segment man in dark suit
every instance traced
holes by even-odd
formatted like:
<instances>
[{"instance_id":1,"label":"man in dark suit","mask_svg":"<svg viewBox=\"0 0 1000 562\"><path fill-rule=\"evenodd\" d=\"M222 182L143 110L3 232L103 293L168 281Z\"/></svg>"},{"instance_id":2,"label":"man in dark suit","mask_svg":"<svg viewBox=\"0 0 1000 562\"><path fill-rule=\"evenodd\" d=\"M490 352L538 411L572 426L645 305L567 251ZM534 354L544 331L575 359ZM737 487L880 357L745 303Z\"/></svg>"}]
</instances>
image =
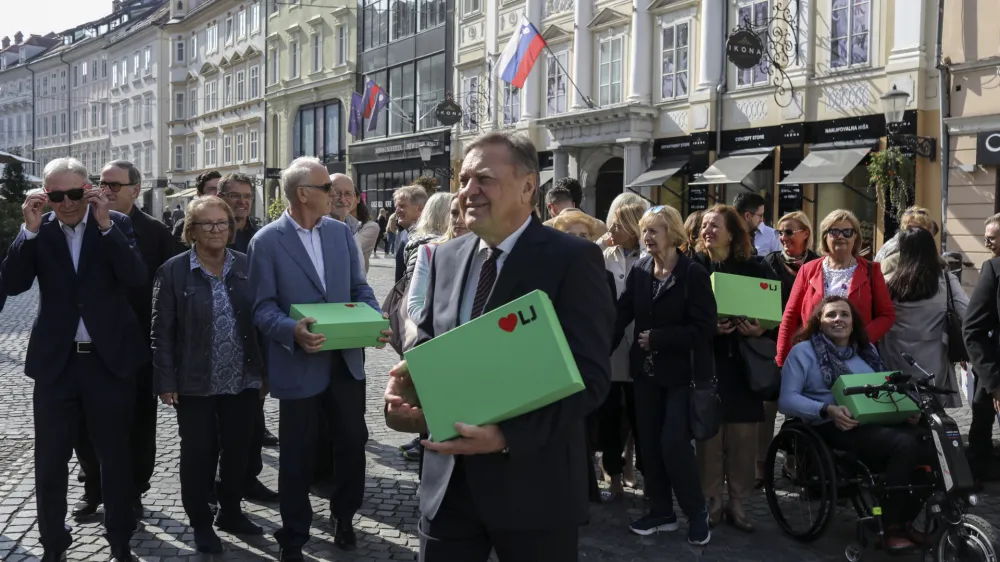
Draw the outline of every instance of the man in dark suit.
<instances>
[{"instance_id":1,"label":"man in dark suit","mask_svg":"<svg viewBox=\"0 0 1000 562\"><path fill-rule=\"evenodd\" d=\"M595 244L545 227L531 213L539 178L536 148L523 136L491 132L473 141L466 150L461 173L460 205L472 234L447 242L435 250L423 315L418 322L418 345L534 290L543 290L552 301L586 387L584 391L498 424L478 427L457 424L461 437L444 443L425 442L420 491L421 561L486 561L494 548L502 562L565 562L577 560L578 527L588 518L588 495L585 417L602 403L611 383L609 354L614 313L601 252ZM404 362L394 367L386 393L386 421L392 429L409 432L426 432L426 425ZM560 476L554 479L537 479L539 466Z\"/></svg>"},{"instance_id":2,"label":"man in dark suit","mask_svg":"<svg viewBox=\"0 0 1000 562\"><path fill-rule=\"evenodd\" d=\"M134 204L141 190L141 173L131 162L118 160L107 164L101 172L100 187L113 210L129 217L133 227L136 244L147 270L148 280L143 286L133 288L128 292L129 301L139 321L145 349L149 350L152 300L152 282L159 267L174 255L175 247L174 239L166 226L141 210ZM135 405L130 440L131 459L135 492L133 498L133 515L137 520L143 518L142 496L150 487L150 480L154 470L156 451L156 424L157 402L152 389L152 362L141 367L136 374L136 386ZM74 518L83 518L94 514L103 500L100 466L84 420L81 416L79 439L76 450L84 478L85 494L73 509Z\"/></svg>"},{"instance_id":3,"label":"man in dark suit","mask_svg":"<svg viewBox=\"0 0 1000 562\"><path fill-rule=\"evenodd\" d=\"M216 196L219 192L218 185L221 179L222 174L215 170L211 170L202 173L196 179L196 185L197 197L208 195ZM187 245L183 242L182 237L184 226L183 214L181 214L181 218L175 221L173 227L173 235L176 241L178 249L176 253L180 253L188 249Z\"/></svg>"},{"instance_id":4,"label":"man in dark suit","mask_svg":"<svg viewBox=\"0 0 1000 562\"><path fill-rule=\"evenodd\" d=\"M970 429L970 442L969 453L973 472L977 479L991 479L992 443L991 439L993 414L985 415L986 405L991 403L994 412L1000 412L1000 303L997 298L1000 293L1000 256L982 263L979 279L968 304L964 326L964 338L972 369L976 373L977 381L973 404L973 411L977 427L974 435Z\"/></svg>"},{"instance_id":5,"label":"man in dark suit","mask_svg":"<svg viewBox=\"0 0 1000 562\"><path fill-rule=\"evenodd\" d=\"M41 304L32 329L25 362L25 374L34 380L33 402L38 523L45 561L62 560L73 539L65 525L68 466L81 417L85 419L99 461L105 504L105 527L113 561L133 561L129 545L135 525L130 506L134 497L129 441L136 391L136 372L150 360L149 348L127 294L148 284L148 272L136 249L131 219L110 209L107 197L88 183L88 171L74 158L59 158L48 163L43 173L44 193L28 196L23 206L24 223L1 267L6 293L12 296L29 290L37 278ZM46 201L54 208L52 213L41 214Z\"/></svg>"}]
</instances>

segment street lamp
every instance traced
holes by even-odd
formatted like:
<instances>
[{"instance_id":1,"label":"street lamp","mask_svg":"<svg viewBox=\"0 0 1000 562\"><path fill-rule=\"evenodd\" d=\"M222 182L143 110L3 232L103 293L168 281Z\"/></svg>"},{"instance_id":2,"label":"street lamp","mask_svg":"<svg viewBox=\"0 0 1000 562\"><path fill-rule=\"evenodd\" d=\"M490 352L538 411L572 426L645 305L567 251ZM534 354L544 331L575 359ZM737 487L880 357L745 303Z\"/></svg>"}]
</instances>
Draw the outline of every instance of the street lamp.
<instances>
[{"instance_id":1,"label":"street lamp","mask_svg":"<svg viewBox=\"0 0 1000 562\"><path fill-rule=\"evenodd\" d=\"M910 152L933 161L936 156L936 138L925 137L897 132L903 125L906 106L910 96L907 92L898 90L894 84L892 90L881 96L887 131L887 146L899 146Z\"/></svg>"}]
</instances>

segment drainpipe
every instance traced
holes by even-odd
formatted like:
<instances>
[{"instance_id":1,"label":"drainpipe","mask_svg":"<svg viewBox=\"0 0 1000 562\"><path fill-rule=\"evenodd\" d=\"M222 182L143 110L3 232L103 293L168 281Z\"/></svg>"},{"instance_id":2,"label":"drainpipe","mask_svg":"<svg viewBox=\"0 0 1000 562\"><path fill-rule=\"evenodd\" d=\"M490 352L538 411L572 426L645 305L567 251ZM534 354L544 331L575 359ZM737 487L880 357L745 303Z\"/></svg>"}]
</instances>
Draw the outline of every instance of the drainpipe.
<instances>
[{"instance_id":1,"label":"drainpipe","mask_svg":"<svg viewBox=\"0 0 1000 562\"><path fill-rule=\"evenodd\" d=\"M943 28L943 21L945 10L945 0L938 0L938 14L936 42L936 63L938 72L939 92L940 161L941 165L941 210L942 214L941 235L941 252L947 251L947 220L949 167L950 153L950 141L946 118L950 116L950 74L948 65L943 62L942 50Z\"/></svg>"},{"instance_id":2,"label":"drainpipe","mask_svg":"<svg viewBox=\"0 0 1000 562\"><path fill-rule=\"evenodd\" d=\"M720 49L721 55L720 75L715 89L717 95L715 111L716 147L716 157L718 160L721 150L721 137L723 122L723 96L727 89L727 59L726 48ZM723 38L727 37L729 14L729 2L724 2L721 21Z\"/></svg>"},{"instance_id":3,"label":"drainpipe","mask_svg":"<svg viewBox=\"0 0 1000 562\"><path fill-rule=\"evenodd\" d=\"M30 68L30 65L26 65L26 69L31 73L31 86L32 102L31 121L30 126L32 133L31 132L32 149L30 158L37 163L31 164L32 174L39 177L39 174L37 160L35 156L36 148L36 129L37 125L36 90L35 74L34 70Z\"/></svg>"}]
</instances>

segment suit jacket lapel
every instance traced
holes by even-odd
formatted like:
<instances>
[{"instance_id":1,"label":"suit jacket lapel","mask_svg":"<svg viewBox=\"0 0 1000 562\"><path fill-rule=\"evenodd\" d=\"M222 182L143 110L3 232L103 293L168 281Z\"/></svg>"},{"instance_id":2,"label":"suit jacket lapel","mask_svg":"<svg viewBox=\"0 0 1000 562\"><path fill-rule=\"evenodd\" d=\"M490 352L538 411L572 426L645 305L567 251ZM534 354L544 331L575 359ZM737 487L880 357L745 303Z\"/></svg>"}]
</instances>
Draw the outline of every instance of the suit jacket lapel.
<instances>
[{"instance_id":1,"label":"suit jacket lapel","mask_svg":"<svg viewBox=\"0 0 1000 562\"><path fill-rule=\"evenodd\" d=\"M534 247L538 242L538 229L545 228L540 222L533 218L528 226L521 234L508 256L504 259L502 267L485 306L484 313L492 310L509 302L517 283L530 268Z\"/></svg>"},{"instance_id":2,"label":"suit jacket lapel","mask_svg":"<svg viewBox=\"0 0 1000 562\"><path fill-rule=\"evenodd\" d=\"M84 231L79 258L77 266L77 273L82 275L86 266L89 264L94 252L94 248L98 242L98 237L102 236L99 230L95 219L91 214L88 218Z\"/></svg>"},{"instance_id":3,"label":"suit jacket lapel","mask_svg":"<svg viewBox=\"0 0 1000 562\"><path fill-rule=\"evenodd\" d=\"M279 240L282 246L299 266L321 294L326 294L313 264L299 237L295 223L286 213L280 219L281 223L278 228L279 231L282 235Z\"/></svg>"},{"instance_id":4,"label":"suit jacket lapel","mask_svg":"<svg viewBox=\"0 0 1000 562\"><path fill-rule=\"evenodd\" d=\"M458 251L458 261L456 265L462 268L462 274L459 282L453 285L454 289L457 294L452 294L453 302L458 302L458 308L459 314L462 309L466 292L465 287L471 271L472 264L480 243L480 239L475 236L469 236ZM456 315L456 327L460 315Z\"/></svg>"},{"instance_id":5,"label":"suit jacket lapel","mask_svg":"<svg viewBox=\"0 0 1000 562\"><path fill-rule=\"evenodd\" d=\"M53 250L55 259L60 262L69 274L75 275L69 243L58 221L52 213L49 223L44 223L40 230L40 236L45 236L49 238L51 242L49 245Z\"/></svg>"}]
</instances>

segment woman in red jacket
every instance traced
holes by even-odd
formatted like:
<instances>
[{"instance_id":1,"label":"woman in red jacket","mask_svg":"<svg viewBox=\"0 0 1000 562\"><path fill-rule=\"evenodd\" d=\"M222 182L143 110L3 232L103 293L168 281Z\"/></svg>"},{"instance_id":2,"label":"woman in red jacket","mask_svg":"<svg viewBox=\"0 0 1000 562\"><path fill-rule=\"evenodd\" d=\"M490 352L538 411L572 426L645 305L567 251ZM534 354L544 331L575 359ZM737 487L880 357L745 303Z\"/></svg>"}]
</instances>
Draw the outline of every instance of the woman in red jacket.
<instances>
[{"instance_id":1,"label":"woman in red jacket","mask_svg":"<svg viewBox=\"0 0 1000 562\"><path fill-rule=\"evenodd\" d=\"M832 212L824 218L820 226L822 252L825 257L805 264L800 269L784 312L777 343L777 365L782 366L793 344L794 336L807 321L814 309L825 296L838 295L846 297L859 312L872 343L876 343L889 331L895 320L895 311L879 264L870 262L858 256L861 248L860 235L860 222L851 211L840 209Z\"/></svg>"}]
</instances>

